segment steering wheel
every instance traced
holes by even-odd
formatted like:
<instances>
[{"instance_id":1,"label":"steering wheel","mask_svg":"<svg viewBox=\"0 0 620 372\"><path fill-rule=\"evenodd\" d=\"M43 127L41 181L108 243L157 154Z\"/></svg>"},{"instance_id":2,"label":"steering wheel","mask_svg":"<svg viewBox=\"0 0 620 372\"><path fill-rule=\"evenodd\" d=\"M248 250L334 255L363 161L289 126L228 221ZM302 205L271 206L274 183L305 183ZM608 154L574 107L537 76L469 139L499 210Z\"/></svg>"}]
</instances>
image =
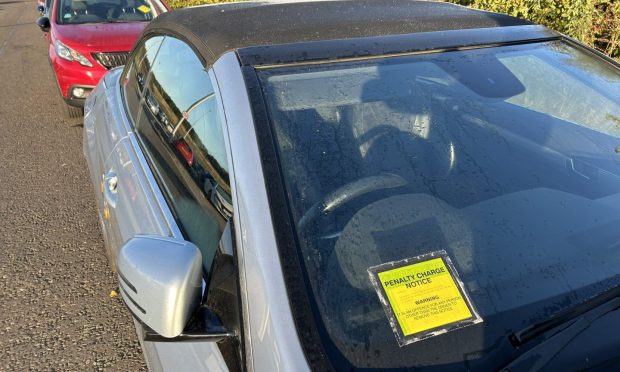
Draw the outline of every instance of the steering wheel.
<instances>
[{"instance_id":1,"label":"steering wheel","mask_svg":"<svg viewBox=\"0 0 620 372\"><path fill-rule=\"evenodd\" d=\"M383 173L378 175L364 177L344 185L329 193L320 201L316 203L307 210L299 221L298 225L300 230L321 215L325 215L334 211L343 205L356 198L363 195L377 190L401 187L407 184L407 181L400 176L390 173Z\"/></svg>"}]
</instances>

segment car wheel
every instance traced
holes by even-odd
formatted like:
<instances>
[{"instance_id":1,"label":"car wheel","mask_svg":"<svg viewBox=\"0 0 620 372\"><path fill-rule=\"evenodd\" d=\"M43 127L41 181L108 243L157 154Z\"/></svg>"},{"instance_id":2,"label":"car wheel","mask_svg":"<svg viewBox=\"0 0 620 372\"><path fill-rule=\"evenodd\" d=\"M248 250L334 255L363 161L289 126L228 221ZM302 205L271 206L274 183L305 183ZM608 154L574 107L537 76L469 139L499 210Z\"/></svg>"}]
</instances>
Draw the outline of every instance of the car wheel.
<instances>
[{"instance_id":1,"label":"car wheel","mask_svg":"<svg viewBox=\"0 0 620 372\"><path fill-rule=\"evenodd\" d=\"M71 118L78 118L82 117L84 113L83 108L79 107L76 107L67 105L68 113L68 117Z\"/></svg>"}]
</instances>

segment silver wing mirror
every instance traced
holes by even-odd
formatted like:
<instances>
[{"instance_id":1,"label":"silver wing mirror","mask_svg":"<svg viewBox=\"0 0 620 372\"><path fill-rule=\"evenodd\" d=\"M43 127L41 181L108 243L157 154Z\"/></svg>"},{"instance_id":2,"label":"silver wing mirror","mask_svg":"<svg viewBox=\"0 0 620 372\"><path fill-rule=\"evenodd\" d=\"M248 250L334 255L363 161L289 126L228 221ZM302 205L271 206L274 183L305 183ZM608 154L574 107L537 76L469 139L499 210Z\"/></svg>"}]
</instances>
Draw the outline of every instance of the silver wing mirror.
<instances>
[{"instance_id":1,"label":"silver wing mirror","mask_svg":"<svg viewBox=\"0 0 620 372\"><path fill-rule=\"evenodd\" d=\"M202 257L198 248L190 242L165 237L153 236L136 236L125 243L119 253L117 260L117 268L120 292L125 303L136 318L163 337L172 338L180 335L194 312L200 304L201 298L202 268Z\"/></svg>"}]
</instances>

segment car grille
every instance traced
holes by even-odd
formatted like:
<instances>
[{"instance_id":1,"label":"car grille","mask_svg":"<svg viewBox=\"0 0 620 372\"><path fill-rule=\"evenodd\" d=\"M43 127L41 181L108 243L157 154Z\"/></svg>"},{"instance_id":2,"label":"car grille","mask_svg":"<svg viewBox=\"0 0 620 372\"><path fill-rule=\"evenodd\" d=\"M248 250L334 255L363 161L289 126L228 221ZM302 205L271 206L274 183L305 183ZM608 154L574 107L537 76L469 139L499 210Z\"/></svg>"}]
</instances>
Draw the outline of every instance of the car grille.
<instances>
[{"instance_id":1,"label":"car grille","mask_svg":"<svg viewBox=\"0 0 620 372\"><path fill-rule=\"evenodd\" d=\"M99 53L92 53L92 55L101 65L107 69L110 69L119 66L124 65L129 55L129 52L103 52Z\"/></svg>"}]
</instances>

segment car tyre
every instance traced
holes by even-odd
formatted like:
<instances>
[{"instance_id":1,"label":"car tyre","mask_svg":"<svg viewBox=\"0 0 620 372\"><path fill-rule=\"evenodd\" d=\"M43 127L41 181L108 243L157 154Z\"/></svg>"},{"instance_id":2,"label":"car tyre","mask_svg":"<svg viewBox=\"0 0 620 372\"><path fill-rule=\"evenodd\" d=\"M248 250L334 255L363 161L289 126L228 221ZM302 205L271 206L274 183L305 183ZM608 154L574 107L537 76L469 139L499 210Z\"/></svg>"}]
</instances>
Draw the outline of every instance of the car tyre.
<instances>
[{"instance_id":1,"label":"car tyre","mask_svg":"<svg viewBox=\"0 0 620 372\"><path fill-rule=\"evenodd\" d=\"M68 117L71 118L80 118L84 115L84 111L83 108L79 107L76 107L67 105L68 113Z\"/></svg>"}]
</instances>

